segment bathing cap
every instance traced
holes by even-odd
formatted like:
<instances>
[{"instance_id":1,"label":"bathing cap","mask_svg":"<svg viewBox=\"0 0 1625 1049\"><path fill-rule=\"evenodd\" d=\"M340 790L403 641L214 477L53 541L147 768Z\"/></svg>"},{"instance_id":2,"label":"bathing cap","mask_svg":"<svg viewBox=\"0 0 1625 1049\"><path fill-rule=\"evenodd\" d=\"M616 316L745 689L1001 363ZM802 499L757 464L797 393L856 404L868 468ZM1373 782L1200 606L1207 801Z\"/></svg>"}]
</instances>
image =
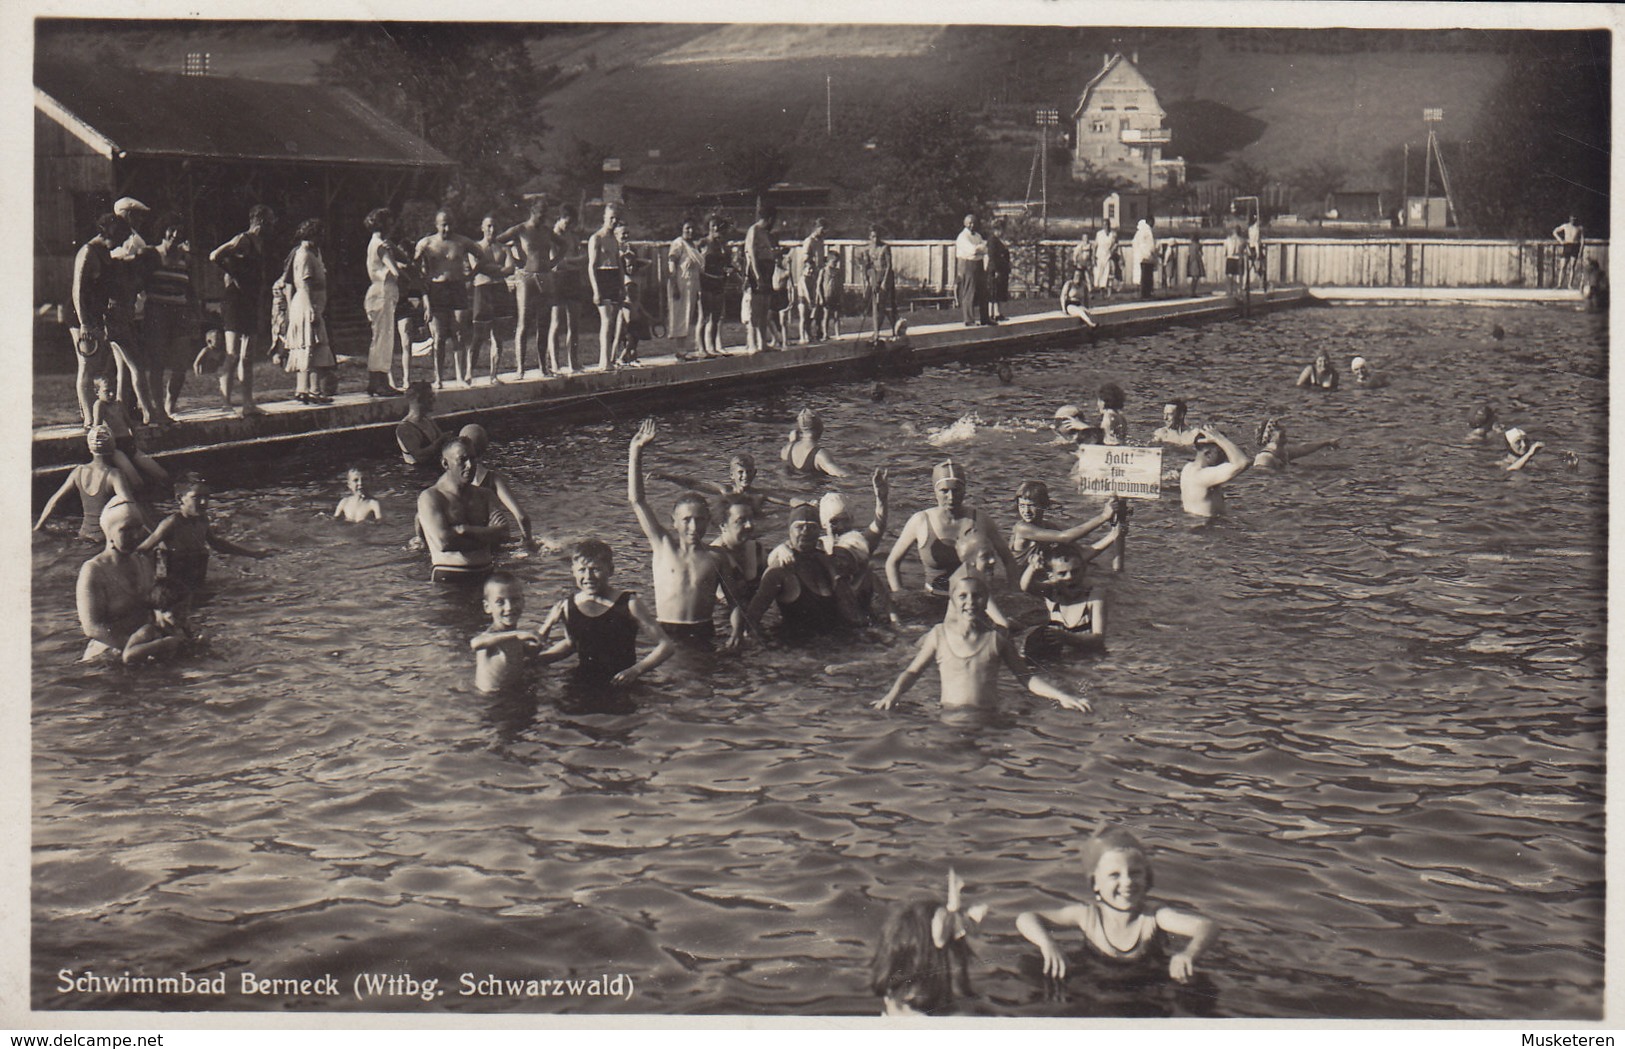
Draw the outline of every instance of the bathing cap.
<instances>
[{"instance_id":1,"label":"bathing cap","mask_svg":"<svg viewBox=\"0 0 1625 1049\"><path fill-rule=\"evenodd\" d=\"M818 506L819 518L822 525L827 527L833 519L847 512L848 508L845 500L839 493L829 492L822 496Z\"/></svg>"},{"instance_id":2,"label":"bathing cap","mask_svg":"<svg viewBox=\"0 0 1625 1049\"><path fill-rule=\"evenodd\" d=\"M1366 359L1362 356L1356 356L1351 360L1350 365L1351 369L1355 369L1365 367L1367 363Z\"/></svg>"},{"instance_id":3,"label":"bathing cap","mask_svg":"<svg viewBox=\"0 0 1625 1049\"><path fill-rule=\"evenodd\" d=\"M1077 418L1082 415L1082 410L1079 406L1068 404L1056 409L1053 418L1057 420Z\"/></svg>"},{"instance_id":4,"label":"bathing cap","mask_svg":"<svg viewBox=\"0 0 1625 1049\"><path fill-rule=\"evenodd\" d=\"M138 514L135 504L123 498L115 498L104 507L98 519L99 526L105 536L111 536L119 521L127 517Z\"/></svg>"},{"instance_id":5,"label":"bathing cap","mask_svg":"<svg viewBox=\"0 0 1625 1049\"><path fill-rule=\"evenodd\" d=\"M146 205L133 197L122 197L113 204L113 212L122 217L127 217L133 212L146 212L152 210Z\"/></svg>"},{"instance_id":6,"label":"bathing cap","mask_svg":"<svg viewBox=\"0 0 1625 1049\"><path fill-rule=\"evenodd\" d=\"M1512 427L1504 430L1504 435L1510 447L1516 447L1518 441L1525 437L1525 432L1520 428Z\"/></svg>"},{"instance_id":7,"label":"bathing cap","mask_svg":"<svg viewBox=\"0 0 1625 1049\"><path fill-rule=\"evenodd\" d=\"M467 444L476 457L482 454L489 447L489 438L485 429L478 424L470 423L461 429L458 436Z\"/></svg>"},{"instance_id":8,"label":"bathing cap","mask_svg":"<svg viewBox=\"0 0 1625 1049\"><path fill-rule=\"evenodd\" d=\"M819 523L819 512L815 507L809 504L802 504L793 508L789 514L788 525L794 525L800 523Z\"/></svg>"},{"instance_id":9,"label":"bathing cap","mask_svg":"<svg viewBox=\"0 0 1625 1049\"><path fill-rule=\"evenodd\" d=\"M946 482L964 487L966 480L964 472L951 458L936 465L933 469L933 487L938 487Z\"/></svg>"}]
</instances>

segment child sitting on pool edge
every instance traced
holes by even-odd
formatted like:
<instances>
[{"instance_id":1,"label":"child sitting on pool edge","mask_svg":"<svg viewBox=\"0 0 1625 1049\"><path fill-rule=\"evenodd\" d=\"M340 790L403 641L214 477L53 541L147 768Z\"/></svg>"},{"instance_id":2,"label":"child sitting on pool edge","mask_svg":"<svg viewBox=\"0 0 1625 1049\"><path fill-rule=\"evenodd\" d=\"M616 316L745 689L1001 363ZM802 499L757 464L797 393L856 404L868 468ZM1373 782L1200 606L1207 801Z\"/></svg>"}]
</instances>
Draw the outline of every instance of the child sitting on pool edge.
<instances>
[{"instance_id":1,"label":"child sitting on pool edge","mask_svg":"<svg viewBox=\"0 0 1625 1049\"><path fill-rule=\"evenodd\" d=\"M613 570L612 548L600 540L588 539L574 544L570 566L579 591L552 608L539 634L545 639L555 624L562 623L566 637L539 656L543 663L555 662L576 653L578 660L578 674L587 685L627 685L671 657L676 647L655 618L631 591L612 591L609 585ZM641 660L636 659L636 640L640 630L655 644L651 652Z\"/></svg>"},{"instance_id":2,"label":"child sitting on pool edge","mask_svg":"<svg viewBox=\"0 0 1625 1049\"><path fill-rule=\"evenodd\" d=\"M487 630L471 639L470 646L476 657L475 686L479 691L489 693L503 691L521 683L525 654L537 652L545 642L545 634L517 627L524 610L525 601L522 583L507 571L492 572L484 583L482 608L492 618Z\"/></svg>"},{"instance_id":3,"label":"child sitting on pool edge","mask_svg":"<svg viewBox=\"0 0 1625 1049\"><path fill-rule=\"evenodd\" d=\"M130 636L122 653L123 663L130 664L146 660L162 660L177 654L193 637L185 621L185 613L189 596L185 587L172 580L160 579L149 589L148 600L152 610L152 620Z\"/></svg>"},{"instance_id":4,"label":"child sitting on pool edge","mask_svg":"<svg viewBox=\"0 0 1625 1049\"><path fill-rule=\"evenodd\" d=\"M381 521L381 510L379 502L367 494L365 488L365 476L359 468L352 466L346 470L345 477L349 494L340 500L333 513L333 518L341 518L349 523L362 523L370 519L376 522Z\"/></svg>"},{"instance_id":5,"label":"child sitting on pool edge","mask_svg":"<svg viewBox=\"0 0 1625 1049\"><path fill-rule=\"evenodd\" d=\"M1120 969L1150 974L1166 965L1168 976L1181 983L1191 979L1197 959L1216 937L1219 928L1213 921L1196 914L1161 906L1148 914L1146 896L1152 885L1152 871L1142 845L1123 828L1113 827L1097 831L1084 845L1081 865L1090 883L1092 899L1089 903L1073 903L1048 911L1023 912L1016 920L1016 929L1042 952L1044 975L1064 979L1067 969L1064 954L1044 925L1076 926L1083 934L1090 955ZM1189 939L1184 949L1169 956L1167 938L1169 934Z\"/></svg>"},{"instance_id":6,"label":"child sitting on pool edge","mask_svg":"<svg viewBox=\"0 0 1625 1049\"><path fill-rule=\"evenodd\" d=\"M1024 683L1033 695L1054 700L1066 709L1088 712L1093 709L1086 697L1069 695L1030 670L1005 631L987 618L988 584L978 576L968 575L951 583L947 618L923 636L915 657L884 696L873 704L876 709L888 711L933 660L938 664L941 686L941 703L944 709L991 708L997 707L997 670L1000 660Z\"/></svg>"}]
</instances>

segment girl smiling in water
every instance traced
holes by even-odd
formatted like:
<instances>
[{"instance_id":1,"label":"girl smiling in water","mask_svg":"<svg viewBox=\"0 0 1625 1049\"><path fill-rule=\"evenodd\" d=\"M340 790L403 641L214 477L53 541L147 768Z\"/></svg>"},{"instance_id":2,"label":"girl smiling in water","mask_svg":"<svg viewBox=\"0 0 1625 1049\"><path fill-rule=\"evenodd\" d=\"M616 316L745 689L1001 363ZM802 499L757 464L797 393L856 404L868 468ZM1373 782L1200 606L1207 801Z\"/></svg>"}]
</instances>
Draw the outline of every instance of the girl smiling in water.
<instances>
[{"instance_id":1,"label":"girl smiling in water","mask_svg":"<svg viewBox=\"0 0 1625 1049\"><path fill-rule=\"evenodd\" d=\"M1064 955L1045 925L1078 926L1092 955L1115 969L1134 969L1148 973L1165 965L1169 976L1180 983L1190 980L1196 960L1217 936L1218 926L1206 917L1161 906L1148 914L1146 895L1152 884L1152 870L1143 848L1128 831L1113 827L1100 830L1085 843L1081 860L1092 887L1093 902L1070 904L1050 911L1022 912L1015 921L1018 931L1042 952L1044 975L1063 978L1068 970ZM1169 955L1167 940L1169 935L1189 938L1183 950Z\"/></svg>"}]
</instances>

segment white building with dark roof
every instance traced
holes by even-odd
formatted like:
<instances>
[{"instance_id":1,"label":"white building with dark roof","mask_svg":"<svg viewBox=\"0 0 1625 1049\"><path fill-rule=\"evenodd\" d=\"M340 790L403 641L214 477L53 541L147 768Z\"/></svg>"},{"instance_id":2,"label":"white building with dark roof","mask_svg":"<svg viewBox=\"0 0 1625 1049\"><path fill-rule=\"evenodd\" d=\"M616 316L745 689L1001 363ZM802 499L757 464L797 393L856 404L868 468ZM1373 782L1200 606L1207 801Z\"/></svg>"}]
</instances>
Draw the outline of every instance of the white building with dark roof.
<instances>
[{"instance_id":1,"label":"white building with dark roof","mask_svg":"<svg viewBox=\"0 0 1625 1049\"><path fill-rule=\"evenodd\" d=\"M1091 170L1124 177L1143 187L1147 176L1148 163L1158 186L1185 183L1185 161L1181 158L1164 158L1163 151L1169 134L1163 123L1167 115L1158 101L1156 91L1130 58L1118 53L1107 57L1100 71L1088 82L1073 112L1074 140L1073 177L1081 179Z\"/></svg>"}]
</instances>

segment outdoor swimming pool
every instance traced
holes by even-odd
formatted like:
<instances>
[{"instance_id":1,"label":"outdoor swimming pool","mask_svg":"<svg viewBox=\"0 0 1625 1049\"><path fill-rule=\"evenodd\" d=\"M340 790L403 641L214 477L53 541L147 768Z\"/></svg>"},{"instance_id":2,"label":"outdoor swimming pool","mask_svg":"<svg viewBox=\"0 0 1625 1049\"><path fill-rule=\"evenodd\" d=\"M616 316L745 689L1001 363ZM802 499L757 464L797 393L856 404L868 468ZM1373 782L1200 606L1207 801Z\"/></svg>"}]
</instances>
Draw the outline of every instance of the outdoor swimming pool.
<instances>
[{"instance_id":1,"label":"outdoor swimming pool","mask_svg":"<svg viewBox=\"0 0 1625 1049\"><path fill-rule=\"evenodd\" d=\"M282 552L263 562L216 556L199 622L212 642L186 663L130 672L81 668L72 581L88 550L60 530L33 543L33 1004L38 1008L875 1014L865 975L876 932L891 901L939 891L951 864L992 912L977 942L972 1012L1003 1016L1155 1014L1309 1018L1599 1018L1603 994L1606 324L1593 316L1545 310L1387 308L1298 311L1013 356L1014 383L1001 386L988 363L943 367L888 381L830 384L664 412L647 466L723 478L729 452L749 447L768 467L798 407L820 410L833 456L865 475L844 486L868 512L867 469L892 464L896 528L929 501L929 465L950 452L969 469L969 501L1012 523L1017 483L1044 478L1062 499L1052 519L1078 521L1087 501L1065 495L1068 458L1047 443L1050 412L1113 379L1127 388L1131 436L1145 441L1170 394L1247 446L1262 414L1284 415L1294 438L1344 437L1344 447L1230 485L1230 519L1193 525L1172 493L1138 506L1124 575L1093 574L1110 597L1110 652L1059 673L1094 696L1094 715L1068 713L1005 684L1005 715L977 729L940 722L930 673L890 715L868 709L906 662L924 623L823 648L753 648L743 660L684 653L651 676L624 713L583 712L545 670L528 700L476 694L467 639L485 624L474 594L428 585L424 561L404 549L415 494L432 479L391 461L369 465L385 524L346 528L324 519L342 492L341 461L290 458L244 478L214 469L216 526ZM1077 846L1102 818L1128 824L1152 851L1156 898L1214 917L1224 933L1199 966L1211 981L1189 993L1105 994L1080 977L1046 988L1013 916L1085 893ZM619 584L648 593L648 550L624 501L625 454L635 417L559 429L517 415L488 421L502 467L545 533L608 538ZM60 992L59 972L228 975L224 997ZM631 998L462 996L461 977L631 976ZM1500 471L1501 445L1463 442L1471 404L1484 397L1549 446L1522 475ZM1298 369L1319 349L1371 358L1393 385L1324 395L1292 388ZM530 623L568 588L568 563L541 555L511 565L527 581ZM336 976L343 998L240 995L239 973L284 978ZM357 1000L349 993L360 972L436 978L445 995ZM935 447L926 437L971 412L984 421L966 439ZM665 509L678 490L654 485L651 500ZM782 538L783 513L766 520L764 539Z\"/></svg>"}]
</instances>

